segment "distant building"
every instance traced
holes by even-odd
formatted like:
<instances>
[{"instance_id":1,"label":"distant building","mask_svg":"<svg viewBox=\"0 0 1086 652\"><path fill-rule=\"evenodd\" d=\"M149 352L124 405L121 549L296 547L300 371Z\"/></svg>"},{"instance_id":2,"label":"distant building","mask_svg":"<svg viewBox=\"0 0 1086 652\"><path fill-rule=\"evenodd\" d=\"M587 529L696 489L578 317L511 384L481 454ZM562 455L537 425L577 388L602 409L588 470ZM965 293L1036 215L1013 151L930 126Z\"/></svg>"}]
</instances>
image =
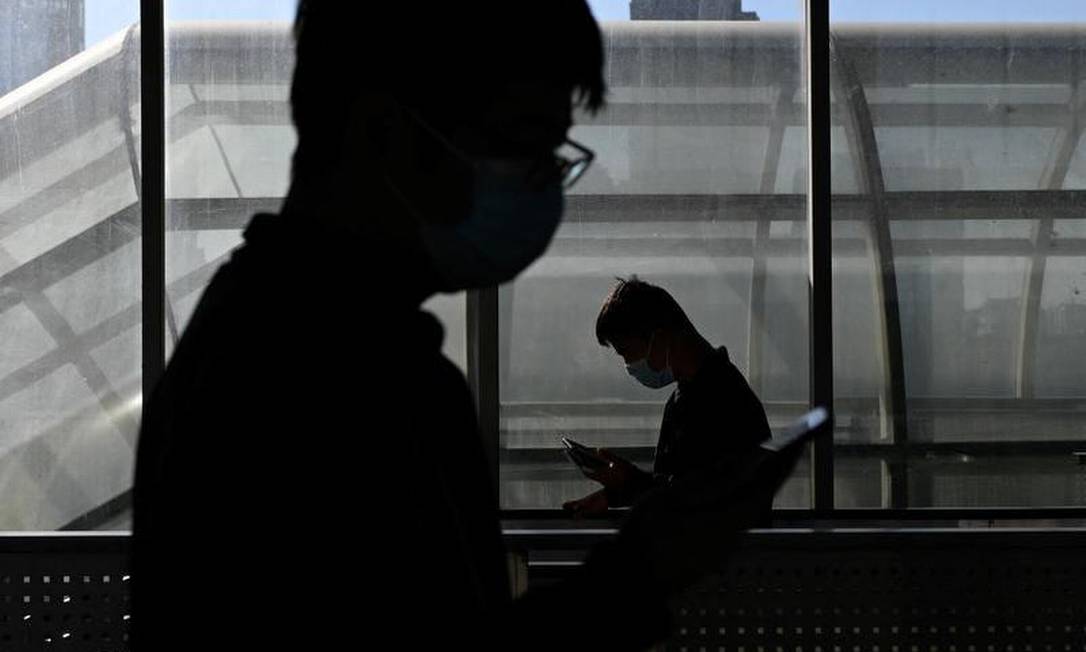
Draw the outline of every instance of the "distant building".
<instances>
[{"instance_id":1,"label":"distant building","mask_svg":"<svg viewBox=\"0 0 1086 652\"><path fill-rule=\"evenodd\" d=\"M632 20L708 20L753 21L759 20L757 13L752 11L742 11L742 0L630 0L630 15Z\"/></svg>"},{"instance_id":2,"label":"distant building","mask_svg":"<svg viewBox=\"0 0 1086 652\"><path fill-rule=\"evenodd\" d=\"M84 0L1 0L0 5L0 96L84 50L85 23L84 18Z\"/></svg>"}]
</instances>

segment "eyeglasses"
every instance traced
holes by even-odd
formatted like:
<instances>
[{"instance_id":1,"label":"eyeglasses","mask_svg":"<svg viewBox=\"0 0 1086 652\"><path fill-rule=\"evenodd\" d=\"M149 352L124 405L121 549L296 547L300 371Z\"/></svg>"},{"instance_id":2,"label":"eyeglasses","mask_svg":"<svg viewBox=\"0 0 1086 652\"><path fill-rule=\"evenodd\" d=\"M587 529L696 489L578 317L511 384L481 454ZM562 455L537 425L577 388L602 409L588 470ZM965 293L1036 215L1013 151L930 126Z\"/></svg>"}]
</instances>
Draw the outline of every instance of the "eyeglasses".
<instances>
[{"instance_id":1,"label":"eyeglasses","mask_svg":"<svg viewBox=\"0 0 1086 652\"><path fill-rule=\"evenodd\" d=\"M554 156L561 184L564 189L572 187L585 173L595 158L595 153L585 146L567 137Z\"/></svg>"},{"instance_id":2,"label":"eyeglasses","mask_svg":"<svg viewBox=\"0 0 1086 652\"><path fill-rule=\"evenodd\" d=\"M546 181L555 178L549 174L557 174L563 189L567 189L573 186L585 173L595 158L595 153L585 146L567 137L552 156L554 167L547 170L547 165L543 162L533 165L527 176L530 182ZM472 165L472 159L455 146L442 134L413 111L404 107L408 115L429 134L441 143L457 157L468 165ZM546 170L541 178L540 173L541 169Z\"/></svg>"}]
</instances>

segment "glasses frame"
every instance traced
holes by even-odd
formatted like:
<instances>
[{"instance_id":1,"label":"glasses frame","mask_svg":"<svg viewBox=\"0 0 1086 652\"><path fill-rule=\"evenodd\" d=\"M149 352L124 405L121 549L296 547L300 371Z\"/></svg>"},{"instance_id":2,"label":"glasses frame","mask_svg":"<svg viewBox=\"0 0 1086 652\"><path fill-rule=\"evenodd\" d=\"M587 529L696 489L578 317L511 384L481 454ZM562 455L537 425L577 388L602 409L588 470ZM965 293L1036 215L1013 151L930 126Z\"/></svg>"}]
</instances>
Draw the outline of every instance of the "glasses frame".
<instances>
[{"instance_id":1,"label":"glasses frame","mask_svg":"<svg viewBox=\"0 0 1086 652\"><path fill-rule=\"evenodd\" d=\"M563 189L569 189L579 180L590 167L596 156L593 150L567 136L562 144L572 146L580 153L578 157L571 159L558 154L554 154Z\"/></svg>"}]
</instances>

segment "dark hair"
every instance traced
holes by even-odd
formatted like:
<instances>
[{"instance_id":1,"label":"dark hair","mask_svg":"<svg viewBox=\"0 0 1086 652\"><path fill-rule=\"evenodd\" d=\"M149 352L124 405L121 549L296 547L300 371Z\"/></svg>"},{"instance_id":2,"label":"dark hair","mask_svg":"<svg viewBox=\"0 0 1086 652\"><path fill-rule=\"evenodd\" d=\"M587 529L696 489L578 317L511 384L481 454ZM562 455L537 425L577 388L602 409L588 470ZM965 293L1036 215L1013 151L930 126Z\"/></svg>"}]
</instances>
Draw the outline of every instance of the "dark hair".
<instances>
[{"instance_id":1,"label":"dark hair","mask_svg":"<svg viewBox=\"0 0 1086 652\"><path fill-rule=\"evenodd\" d=\"M297 170L301 159L306 159L306 168L317 169L339 159L350 106L362 92L384 91L421 114L438 129L457 124L483 106L508 81L555 81L569 86L577 103L594 112L604 104L602 36L585 0L549 0L529 4L503 0L441 1L437 0L364 2L356 0L299 0L294 29L297 55L291 90L292 116L299 136L294 165Z\"/></svg>"},{"instance_id":2,"label":"dark hair","mask_svg":"<svg viewBox=\"0 0 1086 652\"><path fill-rule=\"evenodd\" d=\"M631 276L628 280L620 278L605 300L596 321L596 336L601 346L610 346L617 340L632 337L647 339L657 330L664 329L672 332L693 327L688 317L670 293L660 287Z\"/></svg>"}]
</instances>

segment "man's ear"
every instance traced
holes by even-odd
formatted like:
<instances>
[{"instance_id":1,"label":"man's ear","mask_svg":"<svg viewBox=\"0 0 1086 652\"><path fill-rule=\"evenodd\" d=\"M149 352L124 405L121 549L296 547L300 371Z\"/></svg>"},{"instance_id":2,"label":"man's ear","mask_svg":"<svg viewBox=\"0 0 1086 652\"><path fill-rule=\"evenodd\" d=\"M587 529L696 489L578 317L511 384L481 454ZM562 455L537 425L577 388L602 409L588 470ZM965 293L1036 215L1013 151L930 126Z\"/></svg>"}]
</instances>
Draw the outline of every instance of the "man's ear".
<instances>
[{"instance_id":1,"label":"man's ear","mask_svg":"<svg viewBox=\"0 0 1086 652\"><path fill-rule=\"evenodd\" d=\"M406 134L406 127L402 108L390 93L379 91L358 94L351 107L351 126L347 134L349 150L348 155L367 160L368 164L380 168L391 164L391 157L408 148L402 142Z\"/></svg>"}]
</instances>

